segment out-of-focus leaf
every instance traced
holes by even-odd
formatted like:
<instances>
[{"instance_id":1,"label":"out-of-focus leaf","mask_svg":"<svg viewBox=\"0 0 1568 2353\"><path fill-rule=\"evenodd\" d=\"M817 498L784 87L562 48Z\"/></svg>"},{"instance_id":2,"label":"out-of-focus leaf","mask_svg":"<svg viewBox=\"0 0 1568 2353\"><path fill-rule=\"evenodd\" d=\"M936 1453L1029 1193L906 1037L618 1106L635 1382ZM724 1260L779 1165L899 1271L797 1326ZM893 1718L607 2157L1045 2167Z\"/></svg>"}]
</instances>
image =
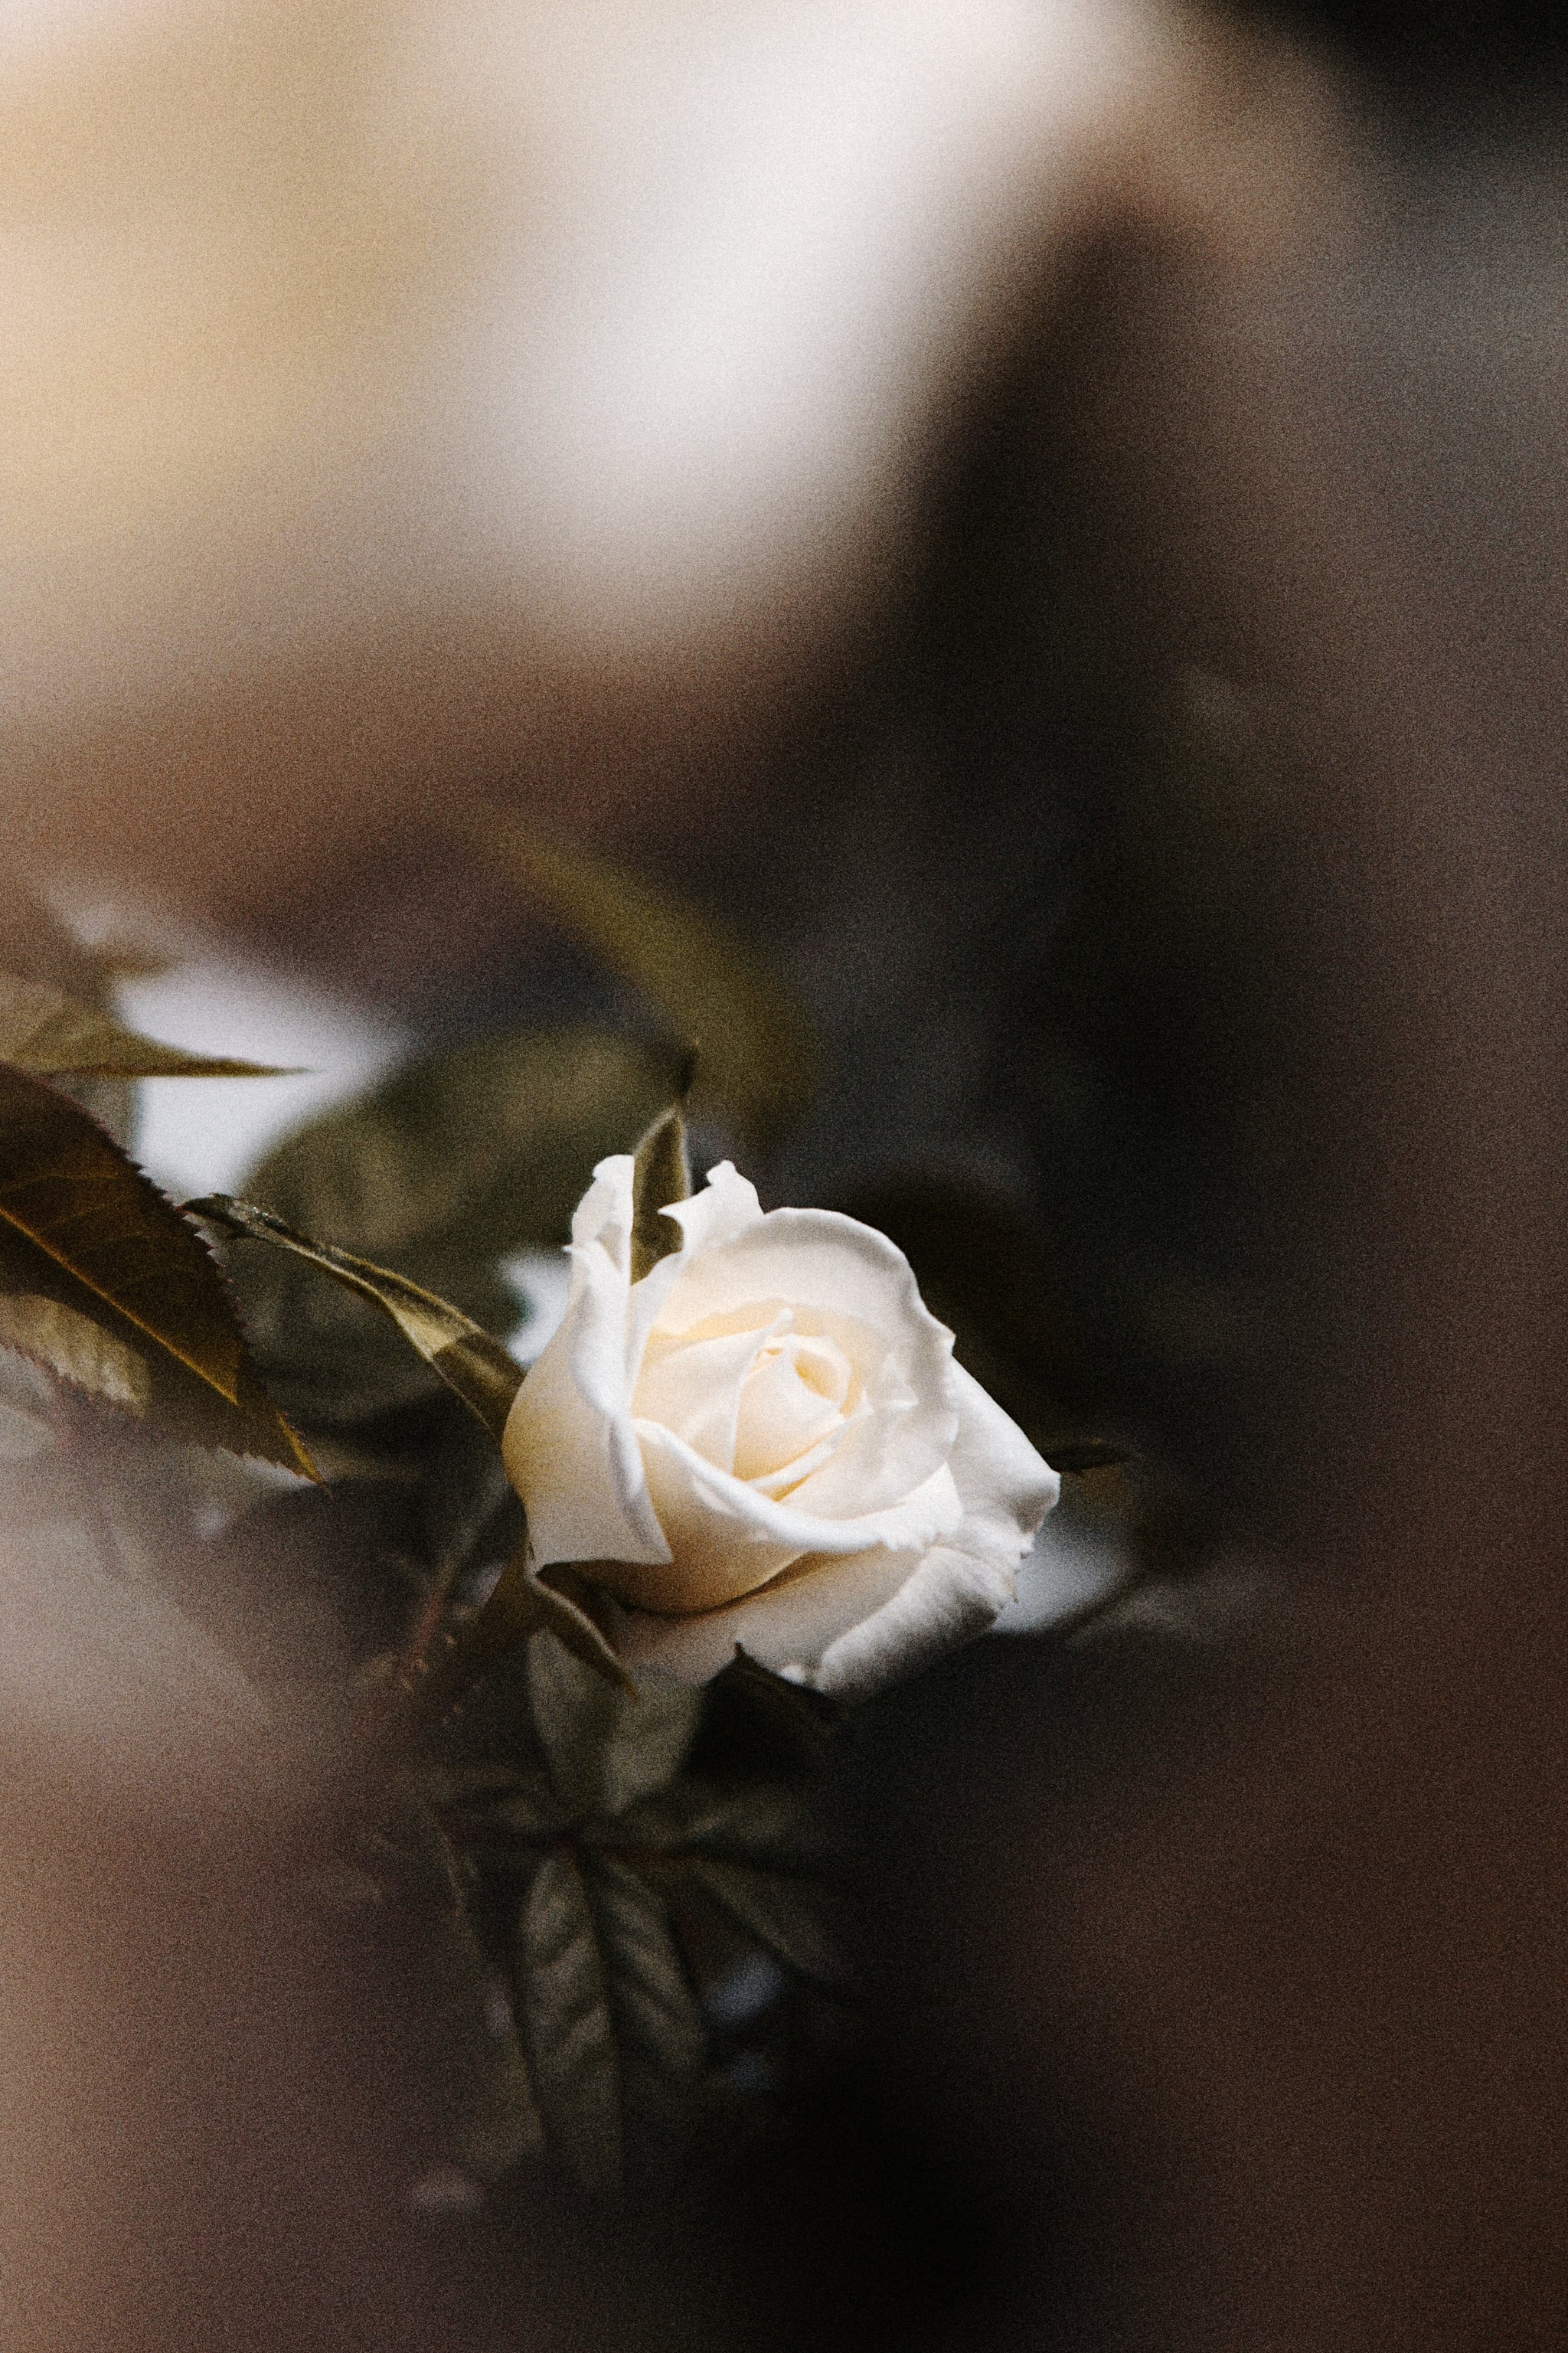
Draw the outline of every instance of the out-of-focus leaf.
<instances>
[{"instance_id":1,"label":"out-of-focus leaf","mask_svg":"<svg viewBox=\"0 0 1568 2353\"><path fill-rule=\"evenodd\" d=\"M409 1824L426 1895L419 1908L431 2017L447 2046L437 2073L450 2120L449 2157L460 2167L490 2179L524 2158L542 2155L545 2133L510 2004L490 1969L473 1926L463 1873L447 1836L427 1806L409 1809Z\"/></svg>"},{"instance_id":2,"label":"out-of-focus leaf","mask_svg":"<svg viewBox=\"0 0 1568 2353\"><path fill-rule=\"evenodd\" d=\"M257 1455L313 1476L308 1456L259 1385L227 1287L200 1236L84 1112L58 1092L14 1069L0 1064L0 1339L115 1405L140 1412L173 1436Z\"/></svg>"},{"instance_id":3,"label":"out-of-focus leaf","mask_svg":"<svg viewBox=\"0 0 1568 2353\"><path fill-rule=\"evenodd\" d=\"M579 1818L615 1816L668 1782L678 1771L694 1736L700 1707L700 1694L669 1683L648 1683L632 1694L614 1687L553 1640L536 1636L528 1648L528 1682L532 1717L563 1802Z\"/></svg>"},{"instance_id":4,"label":"out-of-focus leaf","mask_svg":"<svg viewBox=\"0 0 1568 2353\"><path fill-rule=\"evenodd\" d=\"M628 1807L613 1828L589 1826L584 1836L612 1838L620 1849L635 1848L667 1856L689 1854L785 1873L820 1873L832 1865L832 1852L816 1822L814 1810L799 1791L781 1782L707 1781L688 1778Z\"/></svg>"},{"instance_id":5,"label":"out-of-focus leaf","mask_svg":"<svg viewBox=\"0 0 1568 2353\"><path fill-rule=\"evenodd\" d=\"M1052 1468L1062 1473L1079 1475L1091 1472L1118 1467L1132 1459L1133 1449L1115 1441L1086 1438L1053 1440L1043 1435L1037 1441L1039 1451Z\"/></svg>"},{"instance_id":6,"label":"out-of-focus leaf","mask_svg":"<svg viewBox=\"0 0 1568 2353\"><path fill-rule=\"evenodd\" d=\"M326 1235L448 1300L483 1327L502 1333L518 1321L517 1301L500 1269L515 1253L561 1245L598 1159L628 1149L679 1088L681 1060L675 1050L591 1029L501 1033L437 1052L403 1068L363 1097L300 1129L247 1177L242 1191L302 1231ZM357 1298L315 1282L297 1261L257 1254L238 1261L234 1276L261 1360L281 1401L304 1422L340 1426L428 1398L437 1385L429 1369Z\"/></svg>"},{"instance_id":7,"label":"out-of-focus leaf","mask_svg":"<svg viewBox=\"0 0 1568 2353\"><path fill-rule=\"evenodd\" d=\"M562 1835L569 1826L569 1816L549 1779L540 1772L522 1778L488 1810L487 1820L518 1837L540 1838Z\"/></svg>"},{"instance_id":8,"label":"out-of-focus leaf","mask_svg":"<svg viewBox=\"0 0 1568 2353\"><path fill-rule=\"evenodd\" d=\"M382 1309L410 1345L469 1408L499 1442L513 1399L524 1376L500 1343L453 1305L400 1275L299 1232L266 1209L217 1194L187 1205L188 1211L239 1236L267 1241L308 1261Z\"/></svg>"},{"instance_id":9,"label":"out-of-focus leaf","mask_svg":"<svg viewBox=\"0 0 1568 2353\"><path fill-rule=\"evenodd\" d=\"M111 1014L77 1002L49 985L0 971L0 1060L36 1076L72 1075L127 1079L158 1076L268 1077L288 1074L278 1069L232 1058L202 1056L148 1039L120 1023Z\"/></svg>"},{"instance_id":10,"label":"out-of-focus leaf","mask_svg":"<svg viewBox=\"0 0 1568 2353\"><path fill-rule=\"evenodd\" d=\"M816 1088L821 1065L820 1047L805 1013L746 943L723 923L673 893L607 859L544 840L515 817L488 811L472 821L475 837L497 854L560 925L647 1000L673 1035L696 1053L696 1097L715 1103L750 1138L766 1141L800 1112Z\"/></svg>"},{"instance_id":11,"label":"out-of-focus leaf","mask_svg":"<svg viewBox=\"0 0 1568 2353\"><path fill-rule=\"evenodd\" d=\"M622 2158L621 2081L607 1989L594 1915L582 1873L570 1855L551 1853L541 1859L519 1911L514 1954L518 2007L532 2079L548 2140L560 2149L582 2185L608 2191L619 2179Z\"/></svg>"},{"instance_id":12,"label":"out-of-focus leaf","mask_svg":"<svg viewBox=\"0 0 1568 2353\"><path fill-rule=\"evenodd\" d=\"M642 2062L666 2096L661 2105L700 2075L707 2054L707 2041L700 2012L662 1899L627 1863L601 1855L585 1865L586 1884L599 1936L613 2021L628 2058Z\"/></svg>"},{"instance_id":13,"label":"out-of-focus leaf","mask_svg":"<svg viewBox=\"0 0 1568 2353\"><path fill-rule=\"evenodd\" d=\"M90 945L77 938L54 911L18 884L14 874L0 881L0 969L57 990L79 1005L109 1011L116 978L133 970L157 968L157 961L122 944ZM61 1077L58 1083L125 1148L133 1146L136 1091L127 1082L83 1076Z\"/></svg>"},{"instance_id":14,"label":"out-of-focus leaf","mask_svg":"<svg viewBox=\"0 0 1568 2353\"><path fill-rule=\"evenodd\" d=\"M750 1867L695 1855L684 1859L679 1869L745 1933L787 1968L818 1984L832 1987L846 1984L849 1975L848 1963L827 1929L822 1892L810 1880L768 1874Z\"/></svg>"},{"instance_id":15,"label":"out-of-focus leaf","mask_svg":"<svg viewBox=\"0 0 1568 2353\"><path fill-rule=\"evenodd\" d=\"M679 1226L662 1213L667 1207L688 1199L693 1190L683 1111L677 1103L651 1124L637 1145L634 1164L633 1215L630 1242L630 1270L632 1282L639 1281L660 1260L679 1250L682 1240Z\"/></svg>"}]
</instances>

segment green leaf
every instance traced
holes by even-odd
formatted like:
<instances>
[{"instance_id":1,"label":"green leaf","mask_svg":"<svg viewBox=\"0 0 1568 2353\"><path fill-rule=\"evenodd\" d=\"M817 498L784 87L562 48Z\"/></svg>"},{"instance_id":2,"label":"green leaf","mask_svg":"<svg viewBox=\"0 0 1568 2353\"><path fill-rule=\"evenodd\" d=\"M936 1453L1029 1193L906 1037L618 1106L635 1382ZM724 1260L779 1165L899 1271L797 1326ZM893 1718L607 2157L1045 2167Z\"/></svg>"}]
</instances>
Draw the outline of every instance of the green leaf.
<instances>
[{"instance_id":1,"label":"green leaf","mask_svg":"<svg viewBox=\"0 0 1568 2353\"><path fill-rule=\"evenodd\" d=\"M679 1770L696 1732L701 1694L668 1683L650 1683L632 1693L614 1687L555 1641L541 1636L531 1641L528 1655L528 1681L531 1713L556 1788L568 1809L576 1818L614 1817L668 1783Z\"/></svg>"},{"instance_id":2,"label":"green leaf","mask_svg":"<svg viewBox=\"0 0 1568 2353\"><path fill-rule=\"evenodd\" d=\"M418 1690L418 1707L426 1717L449 1705L526 1637L543 1628L554 1635L556 1647L597 1682L634 1696L637 1689L604 1629L590 1613L591 1589L571 1586L572 1571L559 1567L542 1573L534 1568L526 1532L482 1607L464 1624Z\"/></svg>"},{"instance_id":3,"label":"green leaf","mask_svg":"<svg viewBox=\"0 0 1568 2353\"><path fill-rule=\"evenodd\" d=\"M601 1948L614 2023L629 2057L640 2061L666 2094L661 2105L700 2075L708 2052L701 2014L661 1897L626 1862L602 1855L586 1863L585 1876Z\"/></svg>"},{"instance_id":4,"label":"green leaf","mask_svg":"<svg viewBox=\"0 0 1568 2353\"><path fill-rule=\"evenodd\" d=\"M787 1873L820 1873L832 1866L833 1852L817 1825L814 1810L800 1791L780 1781L705 1781L692 1777L629 1807L609 1832L617 1844L667 1856L693 1855ZM596 1832L592 1825L584 1834L592 1841Z\"/></svg>"},{"instance_id":5,"label":"green leaf","mask_svg":"<svg viewBox=\"0 0 1568 2353\"><path fill-rule=\"evenodd\" d=\"M750 1867L693 1855L680 1863L682 1876L700 1889L745 1933L787 1968L816 1983L833 1988L844 1985L851 1975L847 1959L828 1931L821 1890L801 1877L771 1875Z\"/></svg>"},{"instance_id":6,"label":"green leaf","mask_svg":"<svg viewBox=\"0 0 1568 2353\"><path fill-rule=\"evenodd\" d=\"M604 2192L619 2180L622 2158L621 2079L605 1979L592 1907L582 1873L570 1855L548 1854L540 1861L519 1911L514 1952L518 2008L532 2079L548 2140L560 2149L583 2187Z\"/></svg>"},{"instance_id":7,"label":"green leaf","mask_svg":"<svg viewBox=\"0 0 1568 2353\"><path fill-rule=\"evenodd\" d=\"M449 1841L427 1807L410 1809L410 1822L426 1898L420 1910L425 1946L424 1986L430 1997L428 2014L445 2046L436 2073L447 2108L449 2153L455 2164L491 2179L522 2159L543 2153L544 2128L513 2017L487 1960L471 1917L464 1875Z\"/></svg>"},{"instance_id":8,"label":"green leaf","mask_svg":"<svg viewBox=\"0 0 1568 2353\"><path fill-rule=\"evenodd\" d=\"M184 1440L259 1456L314 1476L308 1455L260 1387L228 1289L200 1236L76 1103L20 1071L0 1064L0 1339L77 1385Z\"/></svg>"},{"instance_id":9,"label":"green leaf","mask_svg":"<svg viewBox=\"0 0 1568 2353\"><path fill-rule=\"evenodd\" d=\"M412 1347L467 1404L499 1443L523 1373L501 1345L453 1305L392 1271L360 1259L334 1246L317 1242L256 1205L219 1194L186 1205L187 1211L241 1237L263 1240L302 1259L382 1309Z\"/></svg>"},{"instance_id":10,"label":"green leaf","mask_svg":"<svg viewBox=\"0 0 1568 2353\"><path fill-rule=\"evenodd\" d=\"M300 1130L249 1174L240 1190L302 1232L325 1235L449 1301L482 1327L503 1333L518 1321L517 1301L500 1267L511 1254L565 1243L573 1214L601 1157L628 1149L679 1086L679 1057L674 1050L580 1027L558 1031L508 1031L441 1050L405 1066L364 1096ZM317 1283L297 1261L256 1254L238 1261L233 1273L261 1359L280 1398L305 1423L341 1426L427 1399L437 1389L435 1376L359 1298Z\"/></svg>"},{"instance_id":11,"label":"green leaf","mask_svg":"<svg viewBox=\"0 0 1568 2353\"><path fill-rule=\"evenodd\" d=\"M19 886L14 873L0 881L0 969L53 989L79 1005L109 1012L116 978L133 972L151 973L166 968L163 960L128 948L124 944L89 946L76 937L51 908ZM135 1113L135 1089L127 1082L83 1076L61 1077L58 1083L125 1148L132 1147Z\"/></svg>"},{"instance_id":12,"label":"green leaf","mask_svg":"<svg viewBox=\"0 0 1568 2353\"><path fill-rule=\"evenodd\" d=\"M639 1281L660 1260L679 1250L683 1241L679 1224L662 1214L667 1207L689 1199L693 1187L682 1107L677 1103L651 1124L637 1145L634 1162L633 1214L630 1241L630 1270L632 1282Z\"/></svg>"},{"instance_id":13,"label":"green leaf","mask_svg":"<svg viewBox=\"0 0 1568 2353\"><path fill-rule=\"evenodd\" d=\"M813 1028L803 1009L772 976L752 948L724 923L610 860L546 841L516 817L488 811L474 818L470 830L502 860L556 922L614 973L638 990L674 1036L696 1055L698 1096L718 1105L749 1137L762 1142L776 1134L807 1103L818 1082L822 1054Z\"/></svg>"},{"instance_id":14,"label":"green leaf","mask_svg":"<svg viewBox=\"0 0 1568 2353\"><path fill-rule=\"evenodd\" d=\"M51 985L0 971L0 1060L36 1076L72 1075L127 1079L158 1076L268 1077L289 1074L279 1070L230 1058L201 1056L151 1039L123 1026L110 1013L77 1002Z\"/></svg>"}]
</instances>

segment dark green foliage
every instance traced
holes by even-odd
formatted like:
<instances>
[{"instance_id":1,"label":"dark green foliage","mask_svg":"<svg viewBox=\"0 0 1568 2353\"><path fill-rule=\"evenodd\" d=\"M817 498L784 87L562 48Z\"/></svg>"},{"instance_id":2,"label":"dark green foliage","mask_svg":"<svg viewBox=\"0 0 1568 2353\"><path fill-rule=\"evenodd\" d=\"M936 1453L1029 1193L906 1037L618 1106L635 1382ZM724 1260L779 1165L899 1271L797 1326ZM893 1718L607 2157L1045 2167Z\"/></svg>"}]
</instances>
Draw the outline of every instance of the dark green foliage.
<instances>
[{"instance_id":1,"label":"dark green foliage","mask_svg":"<svg viewBox=\"0 0 1568 2353\"><path fill-rule=\"evenodd\" d=\"M682 1108L677 1103L651 1124L637 1146L634 1166L634 1197L631 1243L631 1277L637 1282L663 1258L680 1249L680 1227L663 1214L666 1208L689 1198L693 1187Z\"/></svg>"},{"instance_id":2,"label":"dark green foliage","mask_svg":"<svg viewBox=\"0 0 1568 2353\"><path fill-rule=\"evenodd\" d=\"M449 1303L395 1272L301 1233L273 1214L233 1197L216 1195L186 1205L188 1211L236 1237L265 1242L314 1267L333 1282L378 1307L410 1347L471 1410L498 1444L522 1376L519 1366L496 1339Z\"/></svg>"},{"instance_id":3,"label":"dark green foliage","mask_svg":"<svg viewBox=\"0 0 1568 2353\"><path fill-rule=\"evenodd\" d=\"M752 1143L764 1143L779 1134L805 1108L818 1083L822 1055L813 1027L795 998L778 984L751 945L726 924L678 895L610 860L541 838L514 815L495 813L478 820L473 829L557 924L638 994L694 1066L697 1098Z\"/></svg>"},{"instance_id":4,"label":"dark green foliage","mask_svg":"<svg viewBox=\"0 0 1568 2353\"><path fill-rule=\"evenodd\" d=\"M779 1773L765 1724L750 1752L729 1733L721 1781L700 1770L704 1717L724 1713L724 1699L750 1715L761 1670L752 1667L738 1694L704 1694L663 1683L633 1695L607 1685L544 1632L497 1669L435 1738L427 1792L466 1867L476 1919L487 1923L490 1954L511 1973L514 2008L547 2140L586 2189L613 2189L630 2149L648 2136L685 2137L712 2107L714 2053L702 1986L748 1947L767 1951L802 1979L841 1988L848 1972L834 1924L833 1853L817 1820L819 1778L810 1768Z\"/></svg>"},{"instance_id":5,"label":"dark green foliage","mask_svg":"<svg viewBox=\"0 0 1568 2353\"><path fill-rule=\"evenodd\" d=\"M502 1335L518 1321L518 1303L500 1269L510 1254L565 1243L573 1212L600 1157L632 1148L650 1120L668 1104L681 1074L677 1052L594 1029L508 1032L443 1050L405 1067L363 1098L300 1130L247 1176L244 1194L300 1230L368 1259L437 1294L489 1334ZM232 1273L271 1388L305 1426L344 1430L430 1398L441 1377L368 1306L281 1256L237 1252Z\"/></svg>"}]
</instances>

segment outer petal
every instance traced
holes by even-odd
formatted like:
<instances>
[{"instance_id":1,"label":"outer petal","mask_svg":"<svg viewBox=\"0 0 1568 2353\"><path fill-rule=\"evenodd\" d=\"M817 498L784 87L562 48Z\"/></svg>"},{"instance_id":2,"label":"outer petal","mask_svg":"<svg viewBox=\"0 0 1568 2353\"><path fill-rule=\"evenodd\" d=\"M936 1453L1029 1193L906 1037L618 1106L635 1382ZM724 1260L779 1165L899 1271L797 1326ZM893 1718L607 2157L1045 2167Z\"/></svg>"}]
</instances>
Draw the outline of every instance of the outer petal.
<instances>
[{"instance_id":1,"label":"outer petal","mask_svg":"<svg viewBox=\"0 0 1568 2353\"><path fill-rule=\"evenodd\" d=\"M658 1616L633 1608L626 1612L622 1648L634 1672L648 1666L683 1683L706 1683L731 1662L738 1643L766 1667L810 1681L812 1668L836 1639L880 1611L918 1568L921 1556L879 1549L828 1560L808 1556L768 1586L729 1605L688 1616Z\"/></svg>"},{"instance_id":2,"label":"outer petal","mask_svg":"<svg viewBox=\"0 0 1568 2353\"><path fill-rule=\"evenodd\" d=\"M865 1693L896 1679L985 1630L1014 1595L1014 1571L1059 1494L1060 1480L1014 1422L963 1367L953 1366L961 1423L951 1463L965 1512L957 1535L932 1547L911 1577L884 1606L834 1641L806 1674L816 1688L844 1695Z\"/></svg>"},{"instance_id":3,"label":"outer petal","mask_svg":"<svg viewBox=\"0 0 1568 2353\"><path fill-rule=\"evenodd\" d=\"M688 1261L699 1250L707 1250L738 1239L740 1235L763 1222L763 1217L755 1187L727 1161L716 1165L708 1173L705 1187L684 1202L669 1206L668 1213L681 1228L684 1239L682 1257Z\"/></svg>"},{"instance_id":4,"label":"outer petal","mask_svg":"<svg viewBox=\"0 0 1568 2353\"><path fill-rule=\"evenodd\" d=\"M951 1467L965 1510L958 1530L918 1552L868 1553L847 1558L805 1557L766 1587L730 1605L684 1619L655 1618L634 1609L626 1620L627 1655L685 1681L706 1681L730 1662L737 1642L769 1667L841 1695L860 1694L881 1686L984 1630L1013 1595L1013 1571L1059 1493L1059 1478L977 1383L956 1365L952 1371L961 1419Z\"/></svg>"},{"instance_id":5,"label":"outer petal","mask_svg":"<svg viewBox=\"0 0 1568 2353\"><path fill-rule=\"evenodd\" d=\"M672 1208L686 1235L685 1248L660 1261L636 1285L629 1281L634 1163L629 1154L602 1160L574 1216L569 1299L563 1323L529 1372L510 1411L501 1447L508 1475L525 1503L540 1563L609 1558L630 1563L668 1563L671 1556L652 1504L631 1414L631 1399L647 1338L692 1250L732 1240L763 1220L754 1188L726 1163L712 1170L705 1192Z\"/></svg>"},{"instance_id":6,"label":"outer petal","mask_svg":"<svg viewBox=\"0 0 1568 2353\"><path fill-rule=\"evenodd\" d=\"M955 1363L951 1369L959 1412L959 1428L950 1461L965 1512L962 1529L953 1540L957 1548L1012 1568L1030 1546L1043 1520L1060 1497L1060 1477L1039 1454L1019 1428L970 1374Z\"/></svg>"},{"instance_id":7,"label":"outer petal","mask_svg":"<svg viewBox=\"0 0 1568 2353\"><path fill-rule=\"evenodd\" d=\"M899 1590L879 1609L830 1644L805 1677L815 1688L841 1696L861 1695L912 1672L916 1668L985 1631L1015 1593L1012 1569L943 1545L933 1547Z\"/></svg>"},{"instance_id":8,"label":"outer petal","mask_svg":"<svg viewBox=\"0 0 1568 2353\"><path fill-rule=\"evenodd\" d=\"M699 1609L722 1604L765 1583L805 1554L847 1556L872 1549L921 1553L940 1537L956 1533L963 1519L962 1500L948 1467L943 1463L910 1494L882 1510L844 1519L825 1519L773 1501L746 1482L724 1473L657 1423L637 1422L649 1492L678 1565L679 1585L668 1570L631 1565L613 1581L623 1599L646 1609Z\"/></svg>"},{"instance_id":9,"label":"outer petal","mask_svg":"<svg viewBox=\"0 0 1568 2353\"><path fill-rule=\"evenodd\" d=\"M503 1433L502 1454L508 1475L526 1504L536 1556L542 1564L605 1558L668 1563L671 1556L651 1504L631 1415L627 1341L632 1162L628 1155L602 1161L574 1218L571 1286L565 1317L522 1382Z\"/></svg>"}]
</instances>

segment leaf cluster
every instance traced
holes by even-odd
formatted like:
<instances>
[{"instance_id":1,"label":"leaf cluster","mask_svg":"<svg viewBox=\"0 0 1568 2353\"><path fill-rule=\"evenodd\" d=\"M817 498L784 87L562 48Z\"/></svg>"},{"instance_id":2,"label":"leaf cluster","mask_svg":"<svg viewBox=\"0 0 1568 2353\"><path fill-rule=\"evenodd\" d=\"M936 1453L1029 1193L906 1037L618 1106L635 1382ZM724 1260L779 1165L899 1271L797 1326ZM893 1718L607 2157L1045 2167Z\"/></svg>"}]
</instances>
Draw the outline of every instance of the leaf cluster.
<instances>
[{"instance_id":1,"label":"leaf cluster","mask_svg":"<svg viewBox=\"0 0 1568 2353\"><path fill-rule=\"evenodd\" d=\"M847 1982L830 1848L820 1829L815 1767L780 1769L776 1745L762 1777L704 1764L703 1722L727 1706L751 1708L763 1671L741 1666L710 1697L668 1684L631 1694L610 1687L547 1632L535 1633L443 1728L420 1788L421 1836L442 1853L453 1915L467 1914L471 1958L490 1988L491 2042L503 2044L480 2103L489 2123L460 2140L471 2161L478 2138L522 2155L543 2147L563 2160L584 2189L612 2190L640 2146L689 2135L723 2095L713 1989L749 1954L765 1955L784 1983L843 1991ZM493 2121L499 2081L514 2102L510 2128L497 2136ZM812 1703L785 1685L784 1706L804 1710L817 1738ZM752 1741L751 1757L770 1756L767 1741Z\"/></svg>"},{"instance_id":2,"label":"leaf cluster","mask_svg":"<svg viewBox=\"0 0 1568 2353\"><path fill-rule=\"evenodd\" d=\"M519 1322L518 1300L503 1271L509 1258L566 1242L572 1214L599 1158L630 1147L677 1089L680 1058L673 1050L592 1029L508 1031L434 1051L411 1062L367 1094L300 1130L244 1179L245 1197L301 1234L351 1252L448 1303L474 1327L500 1335ZM304 1257L261 1250L234 1253L230 1269L269 1388L290 1416L315 1433L346 1433L437 1398L443 1381L430 1356L363 1294L321 1279Z\"/></svg>"},{"instance_id":3,"label":"leaf cluster","mask_svg":"<svg viewBox=\"0 0 1568 2353\"><path fill-rule=\"evenodd\" d=\"M84 1392L184 1440L252 1454L309 1475L310 1460L266 1393L221 1272L197 1233L64 1084L156 1075L271 1075L258 1065L193 1055L146 1039L122 1026L102 1004L79 1002L48 978L0 971L0 1342ZM41 911L11 908L4 929L47 946L51 934ZM69 965L63 948L42 962Z\"/></svg>"}]
</instances>

